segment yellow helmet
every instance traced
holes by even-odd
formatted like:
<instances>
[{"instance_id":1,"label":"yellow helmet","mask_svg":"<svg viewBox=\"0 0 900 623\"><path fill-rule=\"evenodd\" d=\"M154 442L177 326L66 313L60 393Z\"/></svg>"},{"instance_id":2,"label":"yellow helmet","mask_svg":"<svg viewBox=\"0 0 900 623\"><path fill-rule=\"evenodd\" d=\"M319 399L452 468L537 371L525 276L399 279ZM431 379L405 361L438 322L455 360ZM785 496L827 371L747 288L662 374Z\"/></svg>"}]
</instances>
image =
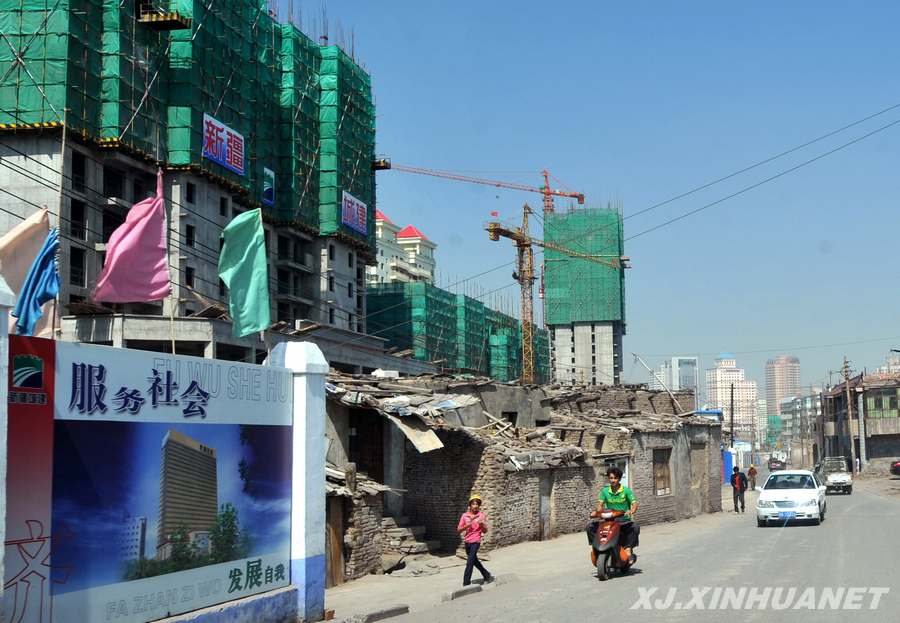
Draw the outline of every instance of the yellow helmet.
<instances>
[{"instance_id":1,"label":"yellow helmet","mask_svg":"<svg viewBox=\"0 0 900 623\"><path fill-rule=\"evenodd\" d=\"M475 494L473 494L469 499L469 503L470 505L473 501L477 501L480 504L482 504L482 499L479 495Z\"/></svg>"}]
</instances>

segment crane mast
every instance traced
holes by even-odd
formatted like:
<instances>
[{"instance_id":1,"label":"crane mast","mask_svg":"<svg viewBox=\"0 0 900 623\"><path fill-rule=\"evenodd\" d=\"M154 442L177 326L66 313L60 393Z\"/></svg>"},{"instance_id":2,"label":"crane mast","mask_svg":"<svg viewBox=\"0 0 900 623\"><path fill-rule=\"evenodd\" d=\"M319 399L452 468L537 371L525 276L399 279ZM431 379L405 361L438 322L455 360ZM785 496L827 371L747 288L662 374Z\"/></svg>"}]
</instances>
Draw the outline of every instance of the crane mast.
<instances>
[{"instance_id":1,"label":"crane mast","mask_svg":"<svg viewBox=\"0 0 900 623\"><path fill-rule=\"evenodd\" d=\"M628 256L614 257L592 255L568 249L560 245L532 238L529 230L528 215L534 212L526 203L523 207L523 226L514 228L504 226L498 222L487 222L484 227L492 241L498 241L502 237L510 239L517 250L516 271L512 276L521 285L522 313L523 382L531 383L535 381L534 360L533 290L535 278L533 246L537 246L564 254L573 258L585 260L619 270L630 267Z\"/></svg>"}]
</instances>

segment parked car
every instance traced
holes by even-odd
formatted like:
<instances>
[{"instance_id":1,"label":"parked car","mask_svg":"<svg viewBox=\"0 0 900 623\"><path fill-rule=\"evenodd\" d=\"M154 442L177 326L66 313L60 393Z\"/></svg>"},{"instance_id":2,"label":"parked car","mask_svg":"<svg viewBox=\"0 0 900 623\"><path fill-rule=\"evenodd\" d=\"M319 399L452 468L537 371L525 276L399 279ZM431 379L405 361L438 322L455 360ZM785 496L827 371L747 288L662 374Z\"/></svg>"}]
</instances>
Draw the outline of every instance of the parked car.
<instances>
[{"instance_id":1,"label":"parked car","mask_svg":"<svg viewBox=\"0 0 900 623\"><path fill-rule=\"evenodd\" d=\"M784 522L791 519L809 519L818 526L825 518L826 508L825 487L814 472L806 470L786 470L769 476L758 497L756 508L758 527L765 527L770 520Z\"/></svg>"},{"instance_id":2,"label":"parked car","mask_svg":"<svg viewBox=\"0 0 900 623\"><path fill-rule=\"evenodd\" d=\"M770 471L781 470L785 469L785 463L783 460L775 458L770 458L767 463L767 466Z\"/></svg>"},{"instance_id":3,"label":"parked car","mask_svg":"<svg viewBox=\"0 0 900 623\"><path fill-rule=\"evenodd\" d=\"M900 460L894 460L896 461L892 461L890 468L890 473L893 475L900 476Z\"/></svg>"}]
</instances>

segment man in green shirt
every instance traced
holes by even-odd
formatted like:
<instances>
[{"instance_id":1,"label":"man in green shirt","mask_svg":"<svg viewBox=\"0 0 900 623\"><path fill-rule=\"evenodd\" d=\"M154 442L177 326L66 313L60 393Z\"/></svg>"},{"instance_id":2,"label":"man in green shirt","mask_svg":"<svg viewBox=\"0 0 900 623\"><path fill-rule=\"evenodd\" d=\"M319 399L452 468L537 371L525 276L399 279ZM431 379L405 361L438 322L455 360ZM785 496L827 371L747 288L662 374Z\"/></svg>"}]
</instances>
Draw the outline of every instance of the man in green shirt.
<instances>
[{"instance_id":1,"label":"man in green shirt","mask_svg":"<svg viewBox=\"0 0 900 623\"><path fill-rule=\"evenodd\" d=\"M623 473L619 467L610 467L607 471L607 475L610 485L602 490L599 499L597 509L591 513L591 518L598 518L603 509L623 511L627 519L620 521L621 534L620 539L620 545L625 548L631 564L637 559L633 552L633 548L639 545L638 539L641 526L630 520L638 506L636 498L629 488L621 484ZM598 521L592 521L586 529L589 542L592 546L598 529Z\"/></svg>"}]
</instances>

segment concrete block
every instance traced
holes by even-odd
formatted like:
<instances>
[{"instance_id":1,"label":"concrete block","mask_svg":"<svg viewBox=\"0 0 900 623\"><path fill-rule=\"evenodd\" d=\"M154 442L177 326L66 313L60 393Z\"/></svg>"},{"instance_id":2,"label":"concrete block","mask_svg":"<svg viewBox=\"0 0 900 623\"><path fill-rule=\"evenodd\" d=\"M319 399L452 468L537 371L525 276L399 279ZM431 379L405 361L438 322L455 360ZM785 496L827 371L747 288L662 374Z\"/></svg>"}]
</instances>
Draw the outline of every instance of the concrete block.
<instances>
[{"instance_id":1,"label":"concrete block","mask_svg":"<svg viewBox=\"0 0 900 623\"><path fill-rule=\"evenodd\" d=\"M372 623L409 613L409 606L405 604L399 604L387 608L357 615L347 618L341 620L341 623Z\"/></svg>"},{"instance_id":2,"label":"concrete block","mask_svg":"<svg viewBox=\"0 0 900 623\"><path fill-rule=\"evenodd\" d=\"M444 593L442 596L442 602L452 601L461 597L480 592L484 589L479 585L470 585L453 591L449 593Z\"/></svg>"}]
</instances>

